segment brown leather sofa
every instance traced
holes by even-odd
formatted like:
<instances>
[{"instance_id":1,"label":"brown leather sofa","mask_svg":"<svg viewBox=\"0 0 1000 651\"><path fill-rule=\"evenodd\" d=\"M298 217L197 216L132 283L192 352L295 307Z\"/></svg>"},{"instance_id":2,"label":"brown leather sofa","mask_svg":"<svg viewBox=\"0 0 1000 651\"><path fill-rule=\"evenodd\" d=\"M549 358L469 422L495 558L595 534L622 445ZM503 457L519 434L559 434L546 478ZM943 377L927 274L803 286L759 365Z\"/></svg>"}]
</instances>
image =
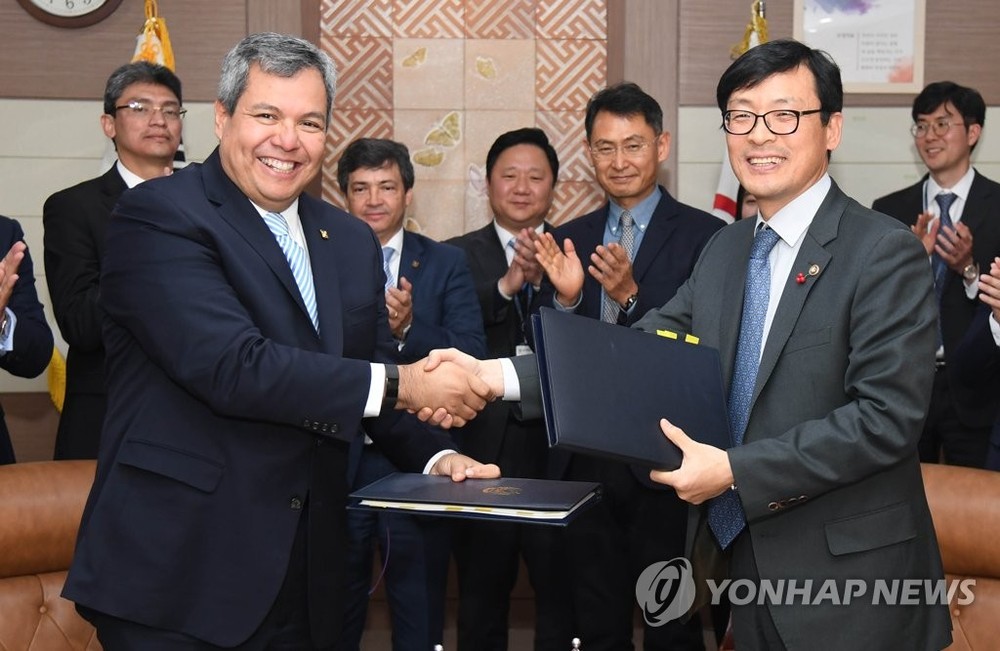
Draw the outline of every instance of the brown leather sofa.
<instances>
[{"instance_id":1,"label":"brown leather sofa","mask_svg":"<svg viewBox=\"0 0 1000 651\"><path fill-rule=\"evenodd\" d=\"M973 599L969 604L958 603L958 599L952 600L951 609L954 640L948 651L976 651L1000 648L1000 555L1000 472L932 464L923 464L922 472L944 566L948 580L975 579L975 585L970 588ZM962 597L962 590L957 590L957 597Z\"/></svg>"},{"instance_id":2,"label":"brown leather sofa","mask_svg":"<svg viewBox=\"0 0 1000 651\"><path fill-rule=\"evenodd\" d=\"M0 466L0 649L12 651L101 651L92 626L76 613L73 603L64 599L60 595L72 557L81 514L94 477L95 465L94 461L47 461Z\"/></svg>"}]
</instances>

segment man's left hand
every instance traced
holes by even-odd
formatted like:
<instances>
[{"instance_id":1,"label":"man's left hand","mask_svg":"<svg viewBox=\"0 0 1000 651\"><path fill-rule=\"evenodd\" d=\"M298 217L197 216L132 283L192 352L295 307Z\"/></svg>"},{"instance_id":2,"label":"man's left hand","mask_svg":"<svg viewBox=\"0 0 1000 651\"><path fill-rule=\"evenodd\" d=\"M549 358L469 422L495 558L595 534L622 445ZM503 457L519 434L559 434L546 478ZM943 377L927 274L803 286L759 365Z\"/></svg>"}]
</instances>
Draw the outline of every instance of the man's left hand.
<instances>
[{"instance_id":1,"label":"man's left hand","mask_svg":"<svg viewBox=\"0 0 1000 651\"><path fill-rule=\"evenodd\" d=\"M431 475L450 476L453 481L458 482L463 481L468 478L485 479L500 478L500 468L494 464L483 464L465 455L458 453L451 453L441 457L430 470Z\"/></svg>"},{"instance_id":2,"label":"man's left hand","mask_svg":"<svg viewBox=\"0 0 1000 651\"><path fill-rule=\"evenodd\" d=\"M632 265L626 250L618 243L612 243L606 246L600 244L590 258L591 264L588 268L588 272L601 284L605 292L620 305L625 303L629 297L638 292L638 286L634 280L632 270Z\"/></svg>"},{"instance_id":3,"label":"man's left hand","mask_svg":"<svg viewBox=\"0 0 1000 651\"><path fill-rule=\"evenodd\" d=\"M665 419L661 419L660 424L662 430L668 439L681 450L683 456L680 468L674 471L650 471L650 477L653 481L673 487L680 498L696 506L724 492L733 484L733 476L727 452L713 446L700 443L687 436L685 432Z\"/></svg>"},{"instance_id":4,"label":"man's left hand","mask_svg":"<svg viewBox=\"0 0 1000 651\"><path fill-rule=\"evenodd\" d=\"M413 317L412 312L412 284L404 277L400 277L399 287L390 287L386 293L386 306L388 311L390 328L395 338L399 340L404 340L404 331L412 322Z\"/></svg>"},{"instance_id":5,"label":"man's left hand","mask_svg":"<svg viewBox=\"0 0 1000 651\"><path fill-rule=\"evenodd\" d=\"M943 228L939 230L934 250L954 273L961 275L966 266L975 262L972 254L973 236L969 228L964 223L959 222L954 229Z\"/></svg>"}]
</instances>

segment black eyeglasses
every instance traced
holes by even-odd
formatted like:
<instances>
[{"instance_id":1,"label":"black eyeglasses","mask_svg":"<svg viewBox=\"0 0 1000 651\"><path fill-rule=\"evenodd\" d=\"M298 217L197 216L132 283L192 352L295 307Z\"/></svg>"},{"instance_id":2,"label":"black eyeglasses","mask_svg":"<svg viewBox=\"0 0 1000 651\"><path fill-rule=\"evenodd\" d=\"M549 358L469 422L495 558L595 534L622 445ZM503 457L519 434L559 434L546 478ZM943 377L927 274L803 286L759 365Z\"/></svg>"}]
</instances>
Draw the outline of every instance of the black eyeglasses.
<instances>
[{"instance_id":1,"label":"black eyeglasses","mask_svg":"<svg viewBox=\"0 0 1000 651\"><path fill-rule=\"evenodd\" d=\"M759 114L744 110L728 110L723 112L723 129L731 135L745 135L751 133L755 127L758 119L762 118L767 129L776 135L789 135L795 132L799 125L800 117L822 112L823 108L802 111L787 109L778 109Z\"/></svg>"},{"instance_id":2,"label":"black eyeglasses","mask_svg":"<svg viewBox=\"0 0 1000 651\"><path fill-rule=\"evenodd\" d=\"M172 121L180 120L186 114L187 110L175 105L153 106L137 101L132 101L124 105L115 106L116 111L122 110L126 110L128 114L138 117L150 118L155 112L159 111L165 120Z\"/></svg>"}]
</instances>

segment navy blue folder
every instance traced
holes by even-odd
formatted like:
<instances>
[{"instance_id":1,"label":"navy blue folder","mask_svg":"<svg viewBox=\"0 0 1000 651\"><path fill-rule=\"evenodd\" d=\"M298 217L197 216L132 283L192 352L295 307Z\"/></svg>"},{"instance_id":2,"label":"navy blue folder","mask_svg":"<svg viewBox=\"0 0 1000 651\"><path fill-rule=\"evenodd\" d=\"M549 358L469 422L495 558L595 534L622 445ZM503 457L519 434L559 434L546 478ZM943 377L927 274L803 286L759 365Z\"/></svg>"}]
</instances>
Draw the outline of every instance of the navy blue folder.
<instances>
[{"instance_id":1,"label":"navy blue folder","mask_svg":"<svg viewBox=\"0 0 1000 651\"><path fill-rule=\"evenodd\" d=\"M672 470L680 466L681 451L664 437L658 421L665 417L694 439L726 450L731 444L719 353L713 348L542 307L532 318L543 408L550 446L591 455L606 457L652 468Z\"/></svg>"},{"instance_id":2,"label":"navy blue folder","mask_svg":"<svg viewBox=\"0 0 1000 651\"><path fill-rule=\"evenodd\" d=\"M394 473L351 493L348 508L383 509L415 515L444 516L478 519L488 519L537 524L566 525L600 499L601 487L598 483L518 478L476 479L454 482L448 477L426 475L417 473Z\"/></svg>"}]
</instances>

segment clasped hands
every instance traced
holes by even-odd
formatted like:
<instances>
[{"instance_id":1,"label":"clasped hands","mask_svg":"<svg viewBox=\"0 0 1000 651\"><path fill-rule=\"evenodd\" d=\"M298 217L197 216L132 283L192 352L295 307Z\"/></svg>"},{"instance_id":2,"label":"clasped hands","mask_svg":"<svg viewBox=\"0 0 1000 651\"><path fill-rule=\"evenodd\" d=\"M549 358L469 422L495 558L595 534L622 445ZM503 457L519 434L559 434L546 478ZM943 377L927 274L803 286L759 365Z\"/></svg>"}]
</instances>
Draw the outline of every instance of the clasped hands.
<instances>
[{"instance_id":1,"label":"clasped hands","mask_svg":"<svg viewBox=\"0 0 1000 651\"><path fill-rule=\"evenodd\" d=\"M479 360L456 349L433 350L425 359L408 365L399 366L400 379L398 400L396 406L416 414L420 420L445 428L460 427L476 416L488 403L504 395L503 375L499 360Z\"/></svg>"},{"instance_id":2,"label":"clasped hands","mask_svg":"<svg viewBox=\"0 0 1000 651\"><path fill-rule=\"evenodd\" d=\"M961 275L965 267L974 262L972 251L973 245L973 236L971 230L963 222L959 222L954 228L942 227L939 219L929 212L925 212L918 215L916 223L911 226L911 231L920 238L928 256L936 253L948 266L954 272Z\"/></svg>"}]
</instances>

